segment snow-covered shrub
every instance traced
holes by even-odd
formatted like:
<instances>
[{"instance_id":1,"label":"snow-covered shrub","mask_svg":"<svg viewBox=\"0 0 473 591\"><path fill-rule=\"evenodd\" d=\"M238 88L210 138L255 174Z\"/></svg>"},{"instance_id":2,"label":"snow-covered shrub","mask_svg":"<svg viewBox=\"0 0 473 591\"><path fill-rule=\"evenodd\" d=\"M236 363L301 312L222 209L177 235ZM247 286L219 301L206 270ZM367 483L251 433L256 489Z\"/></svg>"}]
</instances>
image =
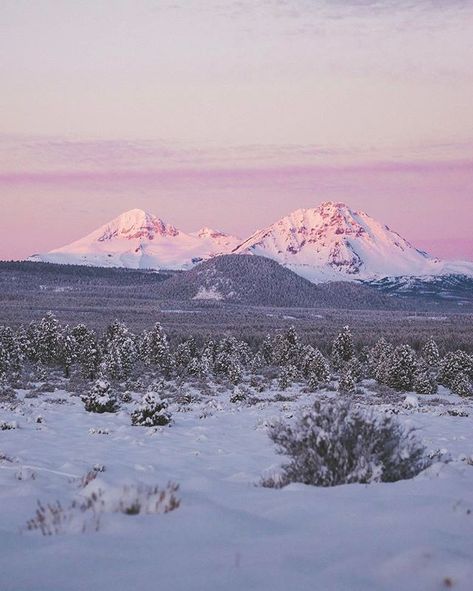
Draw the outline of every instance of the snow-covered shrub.
<instances>
[{"instance_id":1,"label":"snow-covered shrub","mask_svg":"<svg viewBox=\"0 0 473 591\"><path fill-rule=\"evenodd\" d=\"M111 511L123 513L127 515L167 513L177 509L180 505L180 500L175 496L180 486L174 483L169 483L165 489L161 489L157 486L137 485L123 487L111 507Z\"/></svg>"},{"instance_id":2,"label":"snow-covered shrub","mask_svg":"<svg viewBox=\"0 0 473 591\"><path fill-rule=\"evenodd\" d=\"M132 425L137 426L144 426L148 427L157 426L164 426L169 424L172 418L171 414L167 409L168 406L166 401L162 400L158 393L150 391L145 394L138 408L132 412L131 417Z\"/></svg>"},{"instance_id":3,"label":"snow-covered shrub","mask_svg":"<svg viewBox=\"0 0 473 591\"><path fill-rule=\"evenodd\" d=\"M180 506L180 499L176 496L179 486L174 483L170 483L163 489L157 486L139 485L128 485L116 490L112 489L102 490L93 478L87 485L79 497L66 507L62 506L60 502L44 504L38 501L38 506L35 516L27 522L26 529L30 531L38 531L45 536L68 533L82 533L100 530L104 513L122 513L127 515L150 514L159 514L171 512ZM87 494L87 486L92 486L93 490Z\"/></svg>"},{"instance_id":4,"label":"snow-covered shrub","mask_svg":"<svg viewBox=\"0 0 473 591\"><path fill-rule=\"evenodd\" d=\"M117 411L119 407L117 399L115 395L112 391L110 383L103 378L96 381L90 392L81 396L81 398L84 403L85 408L88 412L103 413L107 412L112 413Z\"/></svg>"},{"instance_id":5,"label":"snow-covered shrub","mask_svg":"<svg viewBox=\"0 0 473 591\"><path fill-rule=\"evenodd\" d=\"M18 425L16 421L11 421L13 422L0 422L0 431L4 431L17 429L18 427Z\"/></svg>"},{"instance_id":6,"label":"snow-covered shrub","mask_svg":"<svg viewBox=\"0 0 473 591\"><path fill-rule=\"evenodd\" d=\"M246 401L247 396L238 386L234 386L233 392L230 398L230 402L234 403Z\"/></svg>"},{"instance_id":7,"label":"snow-covered shrub","mask_svg":"<svg viewBox=\"0 0 473 591\"><path fill-rule=\"evenodd\" d=\"M293 424L278 422L269 431L270 438L278 445L278 452L289 457L291 461L282 467L282 473L278 479L271 478L262 482L267 486L283 486L292 482L298 482L320 486L332 486L349 483L392 482L413 477L426 468L431 462L426 455L424 447L418 441L411 430L407 430L392 417L381 415L355 408L349 401L316 401L311 409L307 411Z\"/></svg>"}]
</instances>

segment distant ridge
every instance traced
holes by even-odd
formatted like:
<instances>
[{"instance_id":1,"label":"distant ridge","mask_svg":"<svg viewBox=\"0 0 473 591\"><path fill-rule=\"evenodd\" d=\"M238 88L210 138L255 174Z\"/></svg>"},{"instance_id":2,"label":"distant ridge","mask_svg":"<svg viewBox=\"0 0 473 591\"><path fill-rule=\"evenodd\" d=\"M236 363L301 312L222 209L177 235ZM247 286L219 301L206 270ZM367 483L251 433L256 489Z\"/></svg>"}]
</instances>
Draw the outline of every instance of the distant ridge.
<instances>
[{"instance_id":1,"label":"distant ridge","mask_svg":"<svg viewBox=\"0 0 473 591\"><path fill-rule=\"evenodd\" d=\"M349 282L315 285L274 261L265 257L245 255L222 255L201 263L188 271L175 275L158 286L156 292L160 299L179 300L214 300L249 305L285 307L324 307L353 309L358 308L392 308L396 306L394 300L380 293L376 289Z\"/></svg>"}]
</instances>

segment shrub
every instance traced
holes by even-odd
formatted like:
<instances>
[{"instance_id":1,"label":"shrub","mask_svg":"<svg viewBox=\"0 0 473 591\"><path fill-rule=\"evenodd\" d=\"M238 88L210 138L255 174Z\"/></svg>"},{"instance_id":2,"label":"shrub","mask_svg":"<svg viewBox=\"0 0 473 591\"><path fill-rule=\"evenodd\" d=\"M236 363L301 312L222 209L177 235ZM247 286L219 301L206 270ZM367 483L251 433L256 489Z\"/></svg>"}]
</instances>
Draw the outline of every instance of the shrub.
<instances>
[{"instance_id":1,"label":"shrub","mask_svg":"<svg viewBox=\"0 0 473 591\"><path fill-rule=\"evenodd\" d=\"M91 391L86 394L81 396L81 398L84 403L85 408L88 412L103 413L109 412L112 413L117 411L119 407L117 400L111 389L110 383L104 379L98 379L95 383Z\"/></svg>"},{"instance_id":2,"label":"shrub","mask_svg":"<svg viewBox=\"0 0 473 591\"><path fill-rule=\"evenodd\" d=\"M289 456L290 462L282 466L282 474L278 479L272 478L263 481L264 486L284 486L292 482L297 482L319 486L332 486L348 483L392 482L414 477L432 462L426 457L424 448L416 439L412 430L406 430L393 417L373 414L356 408L348 401L332 401L323 403L317 400L311 409L301 416L295 424L276 423L270 430L269 434L272 440L277 444L279 453Z\"/></svg>"},{"instance_id":3,"label":"shrub","mask_svg":"<svg viewBox=\"0 0 473 591\"><path fill-rule=\"evenodd\" d=\"M124 486L118 490L110 490L105 491L99 488L73 501L68 507L63 507L60 502L43 504L38 500L38 507L34 516L26 523L26 529L30 531L38 531L44 536L48 536L73 532L80 533L100 530L103 513L122 513L127 515L150 514L159 514L171 512L180 506L180 501L176 495L180 485L170 482L163 490L157 486L139 485ZM85 486L91 485L90 480Z\"/></svg>"},{"instance_id":4,"label":"shrub","mask_svg":"<svg viewBox=\"0 0 473 591\"><path fill-rule=\"evenodd\" d=\"M171 415L167 410L167 402L161 399L158 393L154 392L147 392L143 398L140 405L137 410L134 411L131 416L132 425L137 426L145 426L149 427L156 426L163 426L168 425L171 421Z\"/></svg>"}]
</instances>

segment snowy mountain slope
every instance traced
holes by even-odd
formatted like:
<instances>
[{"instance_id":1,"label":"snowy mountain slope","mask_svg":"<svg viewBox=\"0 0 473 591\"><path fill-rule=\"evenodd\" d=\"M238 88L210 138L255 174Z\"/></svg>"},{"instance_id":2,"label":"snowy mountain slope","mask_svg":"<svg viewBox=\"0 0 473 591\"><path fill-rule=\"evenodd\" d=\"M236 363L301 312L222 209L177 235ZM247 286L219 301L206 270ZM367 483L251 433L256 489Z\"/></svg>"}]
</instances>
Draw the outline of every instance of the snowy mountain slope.
<instances>
[{"instance_id":1,"label":"snowy mountain slope","mask_svg":"<svg viewBox=\"0 0 473 591\"><path fill-rule=\"evenodd\" d=\"M302 276L314 282L349 280L363 280L385 277L464 274L473 276L473 263L451 263L442 261L416 248L394 231L362 212L355 212L343 203L325 202L316 208L296 210L265 229L258 231L234 250L235 254L253 254L272 258Z\"/></svg>"},{"instance_id":2,"label":"snowy mountain slope","mask_svg":"<svg viewBox=\"0 0 473 591\"><path fill-rule=\"evenodd\" d=\"M124 213L81 239L70 244L43 254L33 255L29 260L66 264L113 267L165 269L186 269L203 259L219 254L229 252L240 242L237 238L206 228L192 234L185 233L151 214L139 209L134 209Z\"/></svg>"}]
</instances>

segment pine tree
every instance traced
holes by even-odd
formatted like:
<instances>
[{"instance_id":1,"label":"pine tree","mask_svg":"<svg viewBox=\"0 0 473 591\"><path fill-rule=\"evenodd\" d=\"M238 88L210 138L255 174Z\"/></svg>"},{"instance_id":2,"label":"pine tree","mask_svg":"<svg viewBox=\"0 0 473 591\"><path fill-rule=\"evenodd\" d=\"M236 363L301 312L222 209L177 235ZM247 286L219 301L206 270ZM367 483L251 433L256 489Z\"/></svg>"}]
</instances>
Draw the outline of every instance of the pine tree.
<instances>
[{"instance_id":1,"label":"pine tree","mask_svg":"<svg viewBox=\"0 0 473 591\"><path fill-rule=\"evenodd\" d=\"M95 379L97 375L102 355L95 333L87 328L84 324L79 324L72 329L72 336L75 342L76 348L76 356L77 362L80 366L82 374L86 379Z\"/></svg>"},{"instance_id":2,"label":"pine tree","mask_svg":"<svg viewBox=\"0 0 473 591\"><path fill-rule=\"evenodd\" d=\"M111 378L117 380L127 379L131 375L134 365L138 358L138 350L136 344L136 338L123 323L116 321L109 326L102 341L102 347L104 351L101 367L103 372Z\"/></svg>"},{"instance_id":3,"label":"pine tree","mask_svg":"<svg viewBox=\"0 0 473 591\"><path fill-rule=\"evenodd\" d=\"M41 319L38 323L31 323L29 329L29 334L31 345L31 352L33 359L45 366L54 365L58 362L59 356L59 348L60 326L58 321L52 312L48 312L45 317Z\"/></svg>"},{"instance_id":4,"label":"pine tree","mask_svg":"<svg viewBox=\"0 0 473 591\"><path fill-rule=\"evenodd\" d=\"M451 391L456 394L462 397L468 397L473 396L473 386L471 381L469 377L464 373L458 373L453 380L451 384Z\"/></svg>"},{"instance_id":5,"label":"pine tree","mask_svg":"<svg viewBox=\"0 0 473 591\"><path fill-rule=\"evenodd\" d=\"M367 353L367 357L366 364L368 376L376 379L381 382L383 382L382 375L384 372L386 362L392 355L394 351L394 347L383 338L380 338L377 342Z\"/></svg>"},{"instance_id":6,"label":"pine tree","mask_svg":"<svg viewBox=\"0 0 473 591\"><path fill-rule=\"evenodd\" d=\"M242 376L242 367L240 361L237 356L231 354L228 358L228 365L227 369L226 374L230 382L235 385L241 382Z\"/></svg>"},{"instance_id":7,"label":"pine tree","mask_svg":"<svg viewBox=\"0 0 473 591\"><path fill-rule=\"evenodd\" d=\"M351 359L354 353L354 347L353 338L349 326L345 326L333 341L332 348L332 362L336 368L341 368L343 364Z\"/></svg>"},{"instance_id":8,"label":"pine tree","mask_svg":"<svg viewBox=\"0 0 473 591\"><path fill-rule=\"evenodd\" d=\"M440 360L439 348L432 336L431 336L422 349L422 356L428 365L432 367L437 366Z\"/></svg>"},{"instance_id":9,"label":"pine tree","mask_svg":"<svg viewBox=\"0 0 473 591\"><path fill-rule=\"evenodd\" d=\"M419 394L435 394L438 389L438 384L427 362L424 358L420 358L417 360L413 384L414 391Z\"/></svg>"},{"instance_id":10,"label":"pine tree","mask_svg":"<svg viewBox=\"0 0 473 591\"><path fill-rule=\"evenodd\" d=\"M287 389L294 381L298 379L299 373L295 365L285 365L281 367L278 383L278 387L282 390Z\"/></svg>"},{"instance_id":11,"label":"pine tree","mask_svg":"<svg viewBox=\"0 0 473 591\"><path fill-rule=\"evenodd\" d=\"M322 384L327 383L330 379L330 369L329 364L318 348L316 349L309 345L304 348L301 366L303 375L307 378L311 378L312 382L316 381Z\"/></svg>"},{"instance_id":12,"label":"pine tree","mask_svg":"<svg viewBox=\"0 0 473 591\"><path fill-rule=\"evenodd\" d=\"M384 378L386 384L391 387L397 390L404 391L412 390L416 368L416 357L415 353L411 347L407 345L399 345L394 351L393 355L385 362L386 366Z\"/></svg>"},{"instance_id":13,"label":"pine tree","mask_svg":"<svg viewBox=\"0 0 473 591\"><path fill-rule=\"evenodd\" d=\"M186 369L191 362L193 358L197 356L197 351L194 338L190 338L183 342L178 345L175 352L174 357L174 363L176 367L182 370L186 370Z\"/></svg>"},{"instance_id":14,"label":"pine tree","mask_svg":"<svg viewBox=\"0 0 473 591\"><path fill-rule=\"evenodd\" d=\"M468 378L473 378L473 358L465 352L460 350L447 353L440 363L439 374L438 379L441 384L447 387L451 388L456 377L460 374L465 374Z\"/></svg>"},{"instance_id":15,"label":"pine tree","mask_svg":"<svg viewBox=\"0 0 473 591\"><path fill-rule=\"evenodd\" d=\"M271 365L273 362L273 340L271 335L267 335L264 340L261 347L261 353L267 365Z\"/></svg>"},{"instance_id":16,"label":"pine tree","mask_svg":"<svg viewBox=\"0 0 473 591\"><path fill-rule=\"evenodd\" d=\"M142 355L145 362L149 365L154 365L160 368L165 372L169 371L171 364L170 348L167 336L163 328L158 321L150 332L145 332L142 341Z\"/></svg>"},{"instance_id":17,"label":"pine tree","mask_svg":"<svg viewBox=\"0 0 473 591\"><path fill-rule=\"evenodd\" d=\"M66 326L60 332L58 345L59 349L58 358L59 356L59 361L64 370L64 374L66 378L70 377L70 369L77 360L78 347L71 330Z\"/></svg>"},{"instance_id":18,"label":"pine tree","mask_svg":"<svg viewBox=\"0 0 473 591\"><path fill-rule=\"evenodd\" d=\"M96 381L90 392L81 396L82 401L84 402L85 410L96 413L112 413L117 411L119 407L116 397L112 391L110 383L102 378Z\"/></svg>"},{"instance_id":19,"label":"pine tree","mask_svg":"<svg viewBox=\"0 0 473 591\"><path fill-rule=\"evenodd\" d=\"M350 368L347 364L342 371L340 375L339 384L338 388L340 393L346 394L350 394L355 392L356 386L356 381Z\"/></svg>"},{"instance_id":20,"label":"pine tree","mask_svg":"<svg viewBox=\"0 0 473 591\"><path fill-rule=\"evenodd\" d=\"M0 376L10 375L20 371L21 363L21 353L13 331L10 327L0 326Z\"/></svg>"}]
</instances>

